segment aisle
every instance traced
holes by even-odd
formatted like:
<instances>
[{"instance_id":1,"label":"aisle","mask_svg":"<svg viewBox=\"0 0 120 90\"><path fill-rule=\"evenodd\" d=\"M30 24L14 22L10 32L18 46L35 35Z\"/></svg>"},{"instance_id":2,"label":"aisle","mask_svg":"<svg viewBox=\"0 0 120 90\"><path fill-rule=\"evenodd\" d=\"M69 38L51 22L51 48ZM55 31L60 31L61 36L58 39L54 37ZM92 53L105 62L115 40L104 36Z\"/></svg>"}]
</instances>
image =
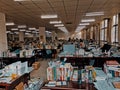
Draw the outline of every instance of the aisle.
<instances>
[{"instance_id":1,"label":"aisle","mask_svg":"<svg viewBox=\"0 0 120 90\"><path fill-rule=\"evenodd\" d=\"M33 70L31 73L31 78L35 78L33 77L38 78L42 77L45 81L47 78L46 74L47 76L47 71L46 71L48 66L48 62L51 60L39 60L40 64L40 68L37 70Z\"/></svg>"}]
</instances>

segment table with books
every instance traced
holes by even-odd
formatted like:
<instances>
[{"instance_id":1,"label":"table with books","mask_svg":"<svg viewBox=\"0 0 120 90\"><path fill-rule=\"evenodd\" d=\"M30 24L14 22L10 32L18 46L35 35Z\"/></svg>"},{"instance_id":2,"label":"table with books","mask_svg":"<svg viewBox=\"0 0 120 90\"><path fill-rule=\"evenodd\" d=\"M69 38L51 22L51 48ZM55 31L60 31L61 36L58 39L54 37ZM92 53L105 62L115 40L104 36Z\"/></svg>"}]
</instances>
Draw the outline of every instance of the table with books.
<instances>
[{"instance_id":1,"label":"table with books","mask_svg":"<svg viewBox=\"0 0 120 90\"><path fill-rule=\"evenodd\" d=\"M102 68L100 67L86 66L83 68L74 67L69 63L64 63L64 64L60 62L54 63L57 66L52 67L48 67L47 70L47 78L48 82L46 82L42 88L42 90L65 90L63 89L70 90L113 90L120 89L120 64L115 60L109 60L104 63L104 67Z\"/></svg>"},{"instance_id":2,"label":"table with books","mask_svg":"<svg viewBox=\"0 0 120 90\"><path fill-rule=\"evenodd\" d=\"M24 90L24 86L22 86L26 83L27 84L29 78L30 80L30 72L34 69L32 67L28 67L28 62L23 62L17 61L19 62L16 62L6 66L6 67L0 70L0 88L7 90L13 90L17 88L16 85L17 87L20 83L21 88L19 89L16 90Z\"/></svg>"}]
</instances>

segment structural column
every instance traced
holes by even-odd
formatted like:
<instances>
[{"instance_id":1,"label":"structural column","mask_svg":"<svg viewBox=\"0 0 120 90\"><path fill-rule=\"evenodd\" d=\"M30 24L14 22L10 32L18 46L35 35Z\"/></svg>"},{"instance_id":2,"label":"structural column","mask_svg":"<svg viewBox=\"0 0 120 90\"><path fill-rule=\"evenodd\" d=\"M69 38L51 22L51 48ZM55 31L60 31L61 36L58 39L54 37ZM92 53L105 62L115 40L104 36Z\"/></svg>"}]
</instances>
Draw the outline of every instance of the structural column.
<instances>
[{"instance_id":1,"label":"structural column","mask_svg":"<svg viewBox=\"0 0 120 90\"><path fill-rule=\"evenodd\" d=\"M4 13L0 13L0 51L2 51L2 52L7 50L8 48L7 40L6 27L5 22L6 24L5 18L5 14Z\"/></svg>"},{"instance_id":2,"label":"structural column","mask_svg":"<svg viewBox=\"0 0 120 90\"><path fill-rule=\"evenodd\" d=\"M24 39L25 35L23 31L20 31L19 34L19 41L24 41Z\"/></svg>"},{"instance_id":3,"label":"structural column","mask_svg":"<svg viewBox=\"0 0 120 90\"><path fill-rule=\"evenodd\" d=\"M34 41L37 40L37 34L35 32L33 35L33 39Z\"/></svg>"},{"instance_id":4,"label":"structural column","mask_svg":"<svg viewBox=\"0 0 120 90\"><path fill-rule=\"evenodd\" d=\"M52 31L52 42L55 41L56 34L55 31Z\"/></svg>"},{"instance_id":5,"label":"structural column","mask_svg":"<svg viewBox=\"0 0 120 90\"><path fill-rule=\"evenodd\" d=\"M45 27L39 27L39 38L40 42L45 43L46 43L46 36L45 31Z\"/></svg>"},{"instance_id":6,"label":"structural column","mask_svg":"<svg viewBox=\"0 0 120 90\"><path fill-rule=\"evenodd\" d=\"M120 45L120 13L118 16L118 41Z\"/></svg>"},{"instance_id":7,"label":"structural column","mask_svg":"<svg viewBox=\"0 0 120 90\"><path fill-rule=\"evenodd\" d=\"M112 24L112 20L110 19L108 19L108 23L107 36L107 40L110 44L111 42L111 36Z\"/></svg>"}]
</instances>

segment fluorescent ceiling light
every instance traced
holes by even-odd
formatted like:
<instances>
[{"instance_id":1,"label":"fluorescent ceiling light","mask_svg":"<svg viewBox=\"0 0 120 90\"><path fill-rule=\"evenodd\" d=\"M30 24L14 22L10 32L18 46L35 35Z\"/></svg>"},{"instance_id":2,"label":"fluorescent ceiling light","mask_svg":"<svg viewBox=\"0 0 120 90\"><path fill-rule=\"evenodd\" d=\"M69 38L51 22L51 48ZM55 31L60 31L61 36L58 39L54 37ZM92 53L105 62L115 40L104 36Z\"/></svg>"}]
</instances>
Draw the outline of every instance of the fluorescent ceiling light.
<instances>
[{"instance_id":1,"label":"fluorescent ceiling light","mask_svg":"<svg viewBox=\"0 0 120 90\"><path fill-rule=\"evenodd\" d=\"M97 16L104 15L104 12L89 12L91 13L86 13L86 16Z\"/></svg>"},{"instance_id":2,"label":"fluorescent ceiling light","mask_svg":"<svg viewBox=\"0 0 120 90\"><path fill-rule=\"evenodd\" d=\"M84 26L78 26L75 31L76 32L78 32L84 28L86 27Z\"/></svg>"},{"instance_id":3,"label":"fluorescent ceiling light","mask_svg":"<svg viewBox=\"0 0 120 90\"><path fill-rule=\"evenodd\" d=\"M24 25L18 25L18 28L26 28L28 26Z\"/></svg>"},{"instance_id":4,"label":"fluorescent ceiling light","mask_svg":"<svg viewBox=\"0 0 120 90\"><path fill-rule=\"evenodd\" d=\"M65 25L61 24L57 24L53 26L57 27L63 27Z\"/></svg>"},{"instance_id":5,"label":"fluorescent ceiling light","mask_svg":"<svg viewBox=\"0 0 120 90\"><path fill-rule=\"evenodd\" d=\"M20 29L19 31L23 32L27 30L24 29Z\"/></svg>"},{"instance_id":6,"label":"fluorescent ceiling light","mask_svg":"<svg viewBox=\"0 0 120 90\"><path fill-rule=\"evenodd\" d=\"M27 28L30 30L36 30L36 28L32 27L34 28Z\"/></svg>"},{"instance_id":7,"label":"fluorescent ceiling light","mask_svg":"<svg viewBox=\"0 0 120 90\"><path fill-rule=\"evenodd\" d=\"M80 23L79 25L81 26L90 25L90 23Z\"/></svg>"},{"instance_id":8,"label":"fluorescent ceiling light","mask_svg":"<svg viewBox=\"0 0 120 90\"><path fill-rule=\"evenodd\" d=\"M15 25L14 22L7 22L6 25L7 26Z\"/></svg>"},{"instance_id":9,"label":"fluorescent ceiling light","mask_svg":"<svg viewBox=\"0 0 120 90\"><path fill-rule=\"evenodd\" d=\"M36 31L32 31L32 33L36 33Z\"/></svg>"},{"instance_id":10,"label":"fluorescent ceiling light","mask_svg":"<svg viewBox=\"0 0 120 90\"><path fill-rule=\"evenodd\" d=\"M30 35L30 33L25 33L26 35Z\"/></svg>"},{"instance_id":11,"label":"fluorescent ceiling light","mask_svg":"<svg viewBox=\"0 0 120 90\"><path fill-rule=\"evenodd\" d=\"M68 30L64 27L58 27L58 29L59 29L65 33L68 33Z\"/></svg>"},{"instance_id":12,"label":"fluorescent ceiling light","mask_svg":"<svg viewBox=\"0 0 120 90\"><path fill-rule=\"evenodd\" d=\"M94 19L82 19L81 22L94 22L96 20Z\"/></svg>"},{"instance_id":13,"label":"fluorescent ceiling light","mask_svg":"<svg viewBox=\"0 0 120 90\"><path fill-rule=\"evenodd\" d=\"M25 31L30 33L32 31Z\"/></svg>"},{"instance_id":14,"label":"fluorescent ceiling light","mask_svg":"<svg viewBox=\"0 0 120 90\"><path fill-rule=\"evenodd\" d=\"M51 21L48 23L53 24L59 24L63 22L59 21Z\"/></svg>"},{"instance_id":15,"label":"fluorescent ceiling light","mask_svg":"<svg viewBox=\"0 0 120 90\"><path fill-rule=\"evenodd\" d=\"M59 17L55 14L56 15L41 15L41 18L44 19L55 18Z\"/></svg>"},{"instance_id":16,"label":"fluorescent ceiling light","mask_svg":"<svg viewBox=\"0 0 120 90\"><path fill-rule=\"evenodd\" d=\"M29 0L13 0L16 1L31 1Z\"/></svg>"},{"instance_id":17,"label":"fluorescent ceiling light","mask_svg":"<svg viewBox=\"0 0 120 90\"><path fill-rule=\"evenodd\" d=\"M18 28L13 28L10 30L14 31L18 30Z\"/></svg>"},{"instance_id":18,"label":"fluorescent ceiling light","mask_svg":"<svg viewBox=\"0 0 120 90\"><path fill-rule=\"evenodd\" d=\"M6 31L6 33L10 33L12 31Z\"/></svg>"}]
</instances>

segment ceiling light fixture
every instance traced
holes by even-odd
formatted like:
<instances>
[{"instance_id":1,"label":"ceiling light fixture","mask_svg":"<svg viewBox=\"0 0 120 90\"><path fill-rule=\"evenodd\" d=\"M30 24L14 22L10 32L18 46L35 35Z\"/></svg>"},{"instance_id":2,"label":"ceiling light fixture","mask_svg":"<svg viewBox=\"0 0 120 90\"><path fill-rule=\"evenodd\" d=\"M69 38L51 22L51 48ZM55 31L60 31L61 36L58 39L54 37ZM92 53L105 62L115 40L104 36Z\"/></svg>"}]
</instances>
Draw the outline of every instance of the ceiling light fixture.
<instances>
[{"instance_id":1,"label":"ceiling light fixture","mask_svg":"<svg viewBox=\"0 0 120 90\"><path fill-rule=\"evenodd\" d=\"M94 22L96 20L94 19L82 19L81 22Z\"/></svg>"},{"instance_id":2,"label":"ceiling light fixture","mask_svg":"<svg viewBox=\"0 0 120 90\"><path fill-rule=\"evenodd\" d=\"M32 28L27 28L30 30L36 30L36 28L34 27Z\"/></svg>"},{"instance_id":3,"label":"ceiling light fixture","mask_svg":"<svg viewBox=\"0 0 120 90\"><path fill-rule=\"evenodd\" d=\"M104 12L89 12L91 13L86 13L86 16L99 16L104 15Z\"/></svg>"},{"instance_id":4,"label":"ceiling light fixture","mask_svg":"<svg viewBox=\"0 0 120 90\"><path fill-rule=\"evenodd\" d=\"M25 31L29 33L32 31Z\"/></svg>"},{"instance_id":5,"label":"ceiling light fixture","mask_svg":"<svg viewBox=\"0 0 120 90\"><path fill-rule=\"evenodd\" d=\"M23 32L27 30L24 29L20 29L19 31Z\"/></svg>"},{"instance_id":6,"label":"ceiling light fixture","mask_svg":"<svg viewBox=\"0 0 120 90\"><path fill-rule=\"evenodd\" d=\"M51 21L48 23L53 24L59 24L63 22L61 21Z\"/></svg>"},{"instance_id":7,"label":"ceiling light fixture","mask_svg":"<svg viewBox=\"0 0 120 90\"><path fill-rule=\"evenodd\" d=\"M85 26L78 26L75 31L76 32L80 32L80 29L81 31L84 27L85 29Z\"/></svg>"},{"instance_id":8,"label":"ceiling light fixture","mask_svg":"<svg viewBox=\"0 0 120 90\"><path fill-rule=\"evenodd\" d=\"M61 24L55 24L54 27L63 27L65 25Z\"/></svg>"},{"instance_id":9,"label":"ceiling light fixture","mask_svg":"<svg viewBox=\"0 0 120 90\"><path fill-rule=\"evenodd\" d=\"M58 27L58 29L59 29L65 33L68 33L68 30L64 27Z\"/></svg>"},{"instance_id":10,"label":"ceiling light fixture","mask_svg":"<svg viewBox=\"0 0 120 90\"><path fill-rule=\"evenodd\" d=\"M14 31L18 30L18 28L13 28L10 30Z\"/></svg>"},{"instance_id":11,"label":"ceiling light fixture","mask_svg":"<svg viewBox=\"0 0 120 90\"><path fill-rule=\"evenodd\" d=\"M6 31L6 33L10 33L12 31Z\"/></svg>"},{"instance_id":12,"label":"ceiling light fixture","mask_svg":"<svg viewBox=\"0 0 120 90\"><path fill-rule=\"evenodd\" d=\"M7 22L6 25L7 26L15 25L14 22Z\"/></svg>"},{"instance_id":13,"label":"ceiling light fixture","mask_svg":"<svg viewBox=\"0 0 120 90\"><path fill-rule=\"evenodd\" d=\"M80 23L79 25L81 26L90 25L90 23Z\"/></svg>"},{"instance_id":14,"label":"ceiling light fixture","mask_svg":"<svg viewBox=\"0 0 120 90\"><path fill-rule=\"evenodd\" d=\"M56 18L59 17L55 14L53 15L41 15L41 18L44 19Z\"/></svg>"},{"instance_id":15,"label":"ceiling light fixture","mask_svg":"<svg viewBox=\"0 0 120 90\"><path fill-rule=\"evenodd\" d=\"M30 35L30 33L25 33L25 35Z\"/></svg>"},{"instance_id":16,"label":"ceiling light fixture","mask_svg":"<svg viewBox=\"0 0 120 90\"><path fill-rule=\"evenodd\" d=\"M24 25L18 25L18 28L26 28L28 26Z\"/></svg>"},{"instance_id":17,"label":"ceiling light fixture","mask_svg":"<svg viewBox=\"0 0 120 90\"><path fill-rule=\"evenodd\" d=\"M31 1L29 0L13 0L16 1Z\"/></svg>"}]
</instances>

